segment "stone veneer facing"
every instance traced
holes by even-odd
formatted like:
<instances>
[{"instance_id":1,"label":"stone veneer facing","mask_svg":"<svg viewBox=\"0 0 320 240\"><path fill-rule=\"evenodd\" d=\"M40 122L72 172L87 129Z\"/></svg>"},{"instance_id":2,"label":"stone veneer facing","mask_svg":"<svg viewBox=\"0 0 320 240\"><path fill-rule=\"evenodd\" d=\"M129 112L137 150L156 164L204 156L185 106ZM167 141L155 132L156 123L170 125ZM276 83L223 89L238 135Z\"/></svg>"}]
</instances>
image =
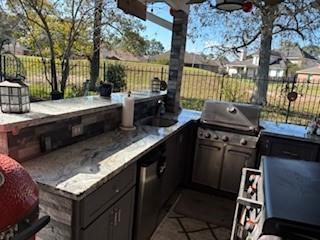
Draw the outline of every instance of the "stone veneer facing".
<instances>
[{"instance_id":1,"label":"stone veneer facing","mask_svg":"<svg viewBox=\"0 0 320 240\"><path fill-rule=\"evenodd\" d=\"M169 70L169 76L167 98L167 107L169 112L177 112L180 107L180 100L181 84L183 73L184 61L186 45L187 30L188 22L188 14L182 11L176 11L174 15L173 29L171 49L171 54Z\"/></svg>"},{"instance_id":2,"label":"stone veneer facing","mask_svg":"<svg viewBox=\"0 0 320 240\"><path fill-rule=\"evenodd\" d=\"M6 154L18 161L22 162L41 155L45 153L86 139L103 133L118 128L121 122L121 107L111 109L101 110L94 113L80 116L40 125L21 129L18 134L13 134L12 132L0 134L0 153ZM154 114L158 99L164 97L160 97L150 100L143 101L135 104L135 121ZM72 127L76 127L81 129L80 135L72 136Z\"/></svg>"}]
</instances>

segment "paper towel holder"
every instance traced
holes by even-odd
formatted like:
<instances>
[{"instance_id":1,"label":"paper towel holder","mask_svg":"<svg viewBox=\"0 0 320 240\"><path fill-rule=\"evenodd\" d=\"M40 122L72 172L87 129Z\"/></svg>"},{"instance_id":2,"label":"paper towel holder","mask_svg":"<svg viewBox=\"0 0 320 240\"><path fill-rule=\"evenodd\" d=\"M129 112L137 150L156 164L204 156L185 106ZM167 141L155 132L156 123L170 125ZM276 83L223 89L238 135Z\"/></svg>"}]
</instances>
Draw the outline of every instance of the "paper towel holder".
<instances>
[{"instance_id":1,"label":"paper towel holder","mask_svg":"<svg viewBox=\"0 0 320 240\"><path fill-rule=\"evenodd\" d=\"M126 126L120 125L120 129L123 131L132 131L136 130L136 128L133 124L133 126ZM132 93L131 91L128 91L127 96L128 97L130 98Z\"/></svg>"}]
</instances>

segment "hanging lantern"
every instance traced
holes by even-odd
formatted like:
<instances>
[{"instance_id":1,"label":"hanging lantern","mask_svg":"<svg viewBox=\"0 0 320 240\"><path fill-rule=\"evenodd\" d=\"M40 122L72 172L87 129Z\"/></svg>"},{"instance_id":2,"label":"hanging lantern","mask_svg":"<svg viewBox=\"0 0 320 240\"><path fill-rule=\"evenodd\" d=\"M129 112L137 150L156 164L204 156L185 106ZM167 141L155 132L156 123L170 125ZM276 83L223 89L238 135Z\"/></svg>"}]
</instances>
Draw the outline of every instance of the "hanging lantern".
<instances>
[{"instance_id":1,"label":"hanging lantern","mask_svg":"<svg viewBox=\"0 0 320 240\"><path fill-rule=\"evenodd\" d=\"M161 89L161 80L157 77L156 77L152 79L151 84L151 91L155 93L159 93Z\"/></svg>"},{"instance_id":2,"label":"hanging lantern","mask_svg":"<svg viewBox=\"0 0 320 240\"><path fill-rule=\"evenodd\" d=\"M243 11L246 12L251 12L253 8L253 3L250 1L245 1L243 5Z\"/></svg>"},{"instance_id":3,"label":"hanging lantern","mask_svg":"<svg viewBox=\"0 0 320 240\"><path fill-rule=\"evenodd\" d=\"M15 80L5 81L0 83L0 95L1 111L5 113L25 113L30 111L30 104L29 89L27 84L21 79L13 79Z\"/></svg>"},{"instance_id":4,"label":"hanging lantern","mask_svg":"<svg viewBox=\"0 0 320 240\"><path fill-rule=\"evenodd\" d=\"M232 11L242 9L244 2L244 0L216 0L216 8L220 9L221 10L228 11Z\"/></svg>"}]
</instances>

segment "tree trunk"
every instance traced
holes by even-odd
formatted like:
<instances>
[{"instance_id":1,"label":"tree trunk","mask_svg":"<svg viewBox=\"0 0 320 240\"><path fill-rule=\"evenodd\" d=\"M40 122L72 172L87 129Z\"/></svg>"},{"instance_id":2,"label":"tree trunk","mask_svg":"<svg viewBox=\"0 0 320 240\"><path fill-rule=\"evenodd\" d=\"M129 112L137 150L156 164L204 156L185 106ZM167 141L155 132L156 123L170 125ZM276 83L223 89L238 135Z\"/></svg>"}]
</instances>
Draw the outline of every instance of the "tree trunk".
<instances>
[{"instance_id":1,"label":"tree trunk","mask_svg":"<svg viewBox=\"0 0 320 240\"><path fill-rule=\"evenodd\" d=\"M261 39L259 55L258 78L256 81L256 88L255 92L252 97L252 103L260 105L266 105L267 101L267 95L269 76L269 68L271 53L272 41L273 21L272 13L267 10L263 12L262 18Z\"/></svg>"},{"instance_id":2,"label":"tree trunk","mask_svg":"<svg viewBox=\"0 0 320 240\"><path fill-rule=\"evenodd\" d=\"M50 51L50 59L51 77L51 82L52 92L57 92L59 91L58 87L58 83L56 67L56 58L54 48L54 44L51 32L50 31L48 24L45 17L43 16L41 12L39 12L35 7L34 9L37 13L40 19L41 20L48 38L49 47Z\"/></svg>"},{"instance_id":3,"label":"tree trunk","mask_svg":"<svg viewBox=\"0 0 320 240\"><path fill-rule=\"evenodd\" d=\"M70 62L69 58L67 58L62 61L62 73L61 84L61 88L62 96L64 96L66 85L70 72Z\"/></svg>"},{"instance_id":4,"label":"tree trunk","mask_svg":"<svg viewBox=\"0 0 320 240\"><path fill-rule=\"evenodd\" d=\"M96 89L96 83L99 78L100 58L101 35L101 28L102 16L103 0L96 0L95 3L94 24L93 41L93 45L90 74L90 90L95 91Z\"/></svg>"}]
</instances>

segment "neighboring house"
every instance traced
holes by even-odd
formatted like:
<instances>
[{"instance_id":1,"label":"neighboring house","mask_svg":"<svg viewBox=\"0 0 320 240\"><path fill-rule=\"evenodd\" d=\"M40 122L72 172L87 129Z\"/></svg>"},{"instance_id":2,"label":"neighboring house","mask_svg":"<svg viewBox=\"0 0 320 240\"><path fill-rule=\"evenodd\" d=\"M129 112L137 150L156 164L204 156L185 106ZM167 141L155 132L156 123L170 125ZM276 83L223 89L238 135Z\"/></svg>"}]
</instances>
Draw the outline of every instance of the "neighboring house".
<instances>
[{"instance_id":1,"label":"neighboring house","mask_svg":"<svg viewBox=\"0 0 320 240\"><path fill-rule=\"evenodd\" d=\"M289 63L297 65L300 68L307 68L315 66L318 64L318 60L312 56L307 53L299 47L292 47L284 49L276 49L271 52L269 76L269 78L280 78L285 77ZM259 55L257 52L247 57L245 53L243 52L240 57L240 61L235 61L227 64L227 69L228 75L233 76L243 76L252 78L256 77L258 73Z\"/></svg>"},{"instance_id":2,"label":"neighboring house","mask_svg":"<svg viewBox=\"0 0 320 240\"><path fill-rule=\"evenodd\" d=\"M101 58L105 58L109 59L114 60L126 61L137 62L141 61L140 57L136 56L133 54L129 52L119 49L110 49L102 48L100 54L101 54Z\"/></svg>"},{"instance_id":3,"label":"neighboring house","mask_svg":"<svg viewBox=\"0 0 320 240\"><path fill-rule=\"evenodd\" d=\"M203 56L199 54L191 53L185 53L185 56L184 65L188 67L192 67L202 69L213 72L219 73L223 68L224 67L222 62L218 61L219 60L208 59Z\"/></svg>"},{"instance_id":4,"label":"neighboring house","mask_svg":"<svg viewBox=\"0 0 320 240\"><path fill-rule=\"evenodd\" d=\"M297 80L302 82L306 81L310 82L315 83L315 82L320 83L320 64L318 65L310 68L304 69L297 71L298 76Z\"/></svg>"},{"instance_id":5,"label":"neighboring house","mask_svg":"<svg viewBox=\"0 0 320 240\"><path fill-rule=\"evenodd\" d=\"M3 46L2 52L7 53L11 53L15 55L31 55L32 53L32 51L26 47L21 45L22 44L17 43L15 44L11 43Z\"/></svg>"},{"instance_id":6,"label":"neighboring house","mask_svg":"<svg viewBox=\"0 0 320 240\"><path fill-rule=\"evenodd\" d=\"M184 65L188 67L192 67L207 70L213 72L219 73L223 70L226 63L226 61L224 61L209 59L205 58L204 56L199 54L191 53L186 52L185 54ZM168 61L170 57L170 52L166 52L166 53L151 57L150 60L154 61L167 59Z\"/></svg>"}]
</instances>

